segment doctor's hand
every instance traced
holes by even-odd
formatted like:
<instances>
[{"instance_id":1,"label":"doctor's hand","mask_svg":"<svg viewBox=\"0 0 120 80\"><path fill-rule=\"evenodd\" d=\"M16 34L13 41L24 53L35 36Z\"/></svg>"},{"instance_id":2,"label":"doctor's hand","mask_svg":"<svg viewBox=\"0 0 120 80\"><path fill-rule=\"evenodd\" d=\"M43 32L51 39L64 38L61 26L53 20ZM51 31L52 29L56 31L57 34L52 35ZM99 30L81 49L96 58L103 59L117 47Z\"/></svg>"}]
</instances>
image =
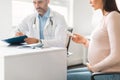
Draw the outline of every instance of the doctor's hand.
<instances>
[{"instance_id":1,"label":"doctor's hand","mask_svg":"<svg viewBox=\"0 0 120 80\"><path fill-rule=\"evenodd\" d=\"M15 36L22 36L25 35L21 32L16 32Z\"/></svg>"},{"instance_id":2,"label":"doctor's hand","mask_svg":"<svg viewBox=\"0 0 120 80\"><path fill-rule=\"evenodd\" d=\"M87 39L86 39L82 36L78 34L73 34L72 40L77 43L82 44L86 44L87 43Z\"/></svg>"},{"instance_id":3,"label":"doctor's hand","mask_svg":"<svg viewBox=\"0 0 120 80\"><path fill-rule=\"evenodd\" d=\"M24 40L27 44L31 44L38 43L40 41L38 39L34 38L25 38Z\"/></svg>"}]
</instances>

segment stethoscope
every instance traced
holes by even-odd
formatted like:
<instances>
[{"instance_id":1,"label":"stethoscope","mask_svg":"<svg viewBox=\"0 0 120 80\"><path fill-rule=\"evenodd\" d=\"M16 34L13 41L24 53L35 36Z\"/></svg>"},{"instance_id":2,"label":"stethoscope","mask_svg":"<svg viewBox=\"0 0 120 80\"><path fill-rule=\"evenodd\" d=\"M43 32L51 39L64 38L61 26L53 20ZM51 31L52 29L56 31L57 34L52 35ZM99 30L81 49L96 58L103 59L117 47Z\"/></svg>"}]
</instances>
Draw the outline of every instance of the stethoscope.
<instances>
[{"instance_id":1,"label":"stethoscope","mask_svg":"<svg viewBox=\"0 0 120 80\"><path fill-rule=\"evenodd\" d=\"M48 26L53 26L53 19L52 18L54 17L49 17L49 20L50 22ZM37 26L36 23L36 17L35 17L33 25L33 29L34 28Z\"/></svg>"}]
</instances>

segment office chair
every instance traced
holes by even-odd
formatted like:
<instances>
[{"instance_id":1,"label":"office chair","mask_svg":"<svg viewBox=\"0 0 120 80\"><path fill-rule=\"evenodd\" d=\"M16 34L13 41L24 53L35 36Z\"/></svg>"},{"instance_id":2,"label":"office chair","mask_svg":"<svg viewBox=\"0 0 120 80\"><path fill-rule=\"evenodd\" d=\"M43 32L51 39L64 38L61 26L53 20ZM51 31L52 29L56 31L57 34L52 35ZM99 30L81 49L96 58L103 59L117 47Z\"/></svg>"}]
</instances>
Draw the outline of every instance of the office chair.
<instances>
[{"instance_id":1,"label":"office chair","mask_svg":"<svg viewBox=\"0 0 120 80\"><path fill-rule=\"evenodd\" d=\"M97 76L100 76L104 75L108 76L106 75L111 75L115 74L116 75L120 75L120 72L94 72L96 73L92 73L91 80L98 80L94 78ZM108 80L108 79L107 78L107 80ZM110 80L111 80L111 79L110 78Z\"/></svg>"},{"instance_id":2,"label":"office chair","mask_svg":"<svg viewBox=\"0 0 120 80\"><path fill-rule=\"evenodd\" d=\"M71 41L71 37L68 36L68 40L66 48L67 48L67 57L68 56L72 55L71 54L68 50L69 50L69 46ZM68 27L67 30L68 31L72 33L73 29L74 28Z\"/></svg>"}]
</instances>

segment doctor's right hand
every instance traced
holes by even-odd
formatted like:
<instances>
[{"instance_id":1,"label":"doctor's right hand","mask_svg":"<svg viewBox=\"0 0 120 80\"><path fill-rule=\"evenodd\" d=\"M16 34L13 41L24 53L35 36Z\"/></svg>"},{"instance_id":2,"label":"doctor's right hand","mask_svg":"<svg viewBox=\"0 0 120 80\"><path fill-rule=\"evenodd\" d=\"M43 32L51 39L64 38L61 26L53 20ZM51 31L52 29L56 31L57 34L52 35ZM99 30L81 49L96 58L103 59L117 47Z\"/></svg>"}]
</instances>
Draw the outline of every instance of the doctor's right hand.
<instances>
[{"instance_id":1,"label":"doctor's right hand","mask_svg":"<svg viewBox=\"0 0 120 80\"><path fill-rule=\"evenodd\" d=\"M25 38L24 40L27 44L31 44L38 43L40 41L38 39L29 37L30 38Z\"/></svg>"},{"instance_id":2,"label":"doctor's right hand","mask_svg":"<svg viewBox=\"0 0 120 80\"><path fill-rule=\"evenodd\" d=\"M25 35L21 32L16 32L15 36L22 36Z\"/></svg>"}]
</instances>

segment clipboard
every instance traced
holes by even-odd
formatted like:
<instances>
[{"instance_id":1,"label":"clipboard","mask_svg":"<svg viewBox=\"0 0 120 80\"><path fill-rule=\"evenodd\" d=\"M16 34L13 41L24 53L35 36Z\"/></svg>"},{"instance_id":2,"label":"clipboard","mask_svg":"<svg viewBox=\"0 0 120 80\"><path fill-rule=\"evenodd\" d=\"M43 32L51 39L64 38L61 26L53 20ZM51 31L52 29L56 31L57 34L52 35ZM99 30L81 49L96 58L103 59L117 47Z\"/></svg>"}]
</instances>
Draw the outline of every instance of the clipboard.
<instances>
[{"instance_id":1,"label":"clipboard","mask_svg":"<svg viewBox=\"0 0 120 80\"><path fill-rule=\"evenodd\" d=\"M12 45L13 44L20 44L25 42L24 39L28 37L25 35L22 36L19 36L6 39L2 40L3 41Z\"/></svg>"}]
</instances>

